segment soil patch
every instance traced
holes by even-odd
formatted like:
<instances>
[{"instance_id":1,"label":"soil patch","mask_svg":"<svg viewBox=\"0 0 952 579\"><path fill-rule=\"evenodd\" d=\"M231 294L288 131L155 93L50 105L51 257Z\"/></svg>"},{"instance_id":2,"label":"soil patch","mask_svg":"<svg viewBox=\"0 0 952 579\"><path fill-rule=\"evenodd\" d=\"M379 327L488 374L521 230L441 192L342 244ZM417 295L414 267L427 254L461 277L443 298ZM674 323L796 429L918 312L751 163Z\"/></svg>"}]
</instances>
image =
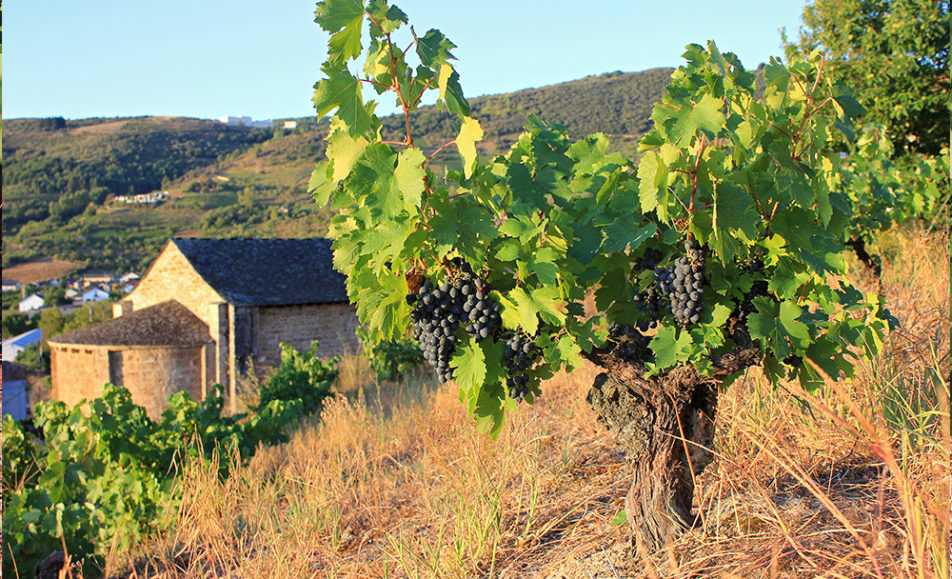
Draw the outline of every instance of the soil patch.
<instances>
[{"instance_id":1,"label":"soil patch","mask_svg":"<svg viewBox=\"0 0 952 579\"><path fill-rule=\"evenodd\" d=\"M31 284L52 279L57 279L67 275L80 268L81 264L64 260L52 259L46 259L20 264L3 269L3 280L15 280L25 284Z\"/></svg>"}]
</instances>

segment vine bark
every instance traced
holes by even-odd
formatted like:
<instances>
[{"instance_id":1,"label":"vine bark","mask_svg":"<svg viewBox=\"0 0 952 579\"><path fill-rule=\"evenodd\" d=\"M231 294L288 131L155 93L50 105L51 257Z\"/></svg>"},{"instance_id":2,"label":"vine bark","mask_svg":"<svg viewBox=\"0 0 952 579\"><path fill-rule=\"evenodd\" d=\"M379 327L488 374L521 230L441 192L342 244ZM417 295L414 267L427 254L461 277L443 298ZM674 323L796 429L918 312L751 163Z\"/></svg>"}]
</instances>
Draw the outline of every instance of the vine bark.
<instances>
[{"instance_id":1,"label":"vine bark","mask_svg":"<svg viewBox=\"0 0 952 579\"><path fill-rule=\"evenodd\" d=\"M733 337L737 348L712 360L717 370L714 376L702 376L693 365L683 365L657 376L648 376L643 362L652 358L648 338L629 327L622 327L614 334L609 347L595 351L587 357L606 371L597 376L588 395L588 400L599 420L617 435L633 475L632 484L625 500L625 507L634 545L639 552L652 553L670 543L695 523L692 507L696 478L713 460L714 422L717 404L718 379L760 362L760 353L742 325L735 323Z\"/></svg>"}]
</instances>

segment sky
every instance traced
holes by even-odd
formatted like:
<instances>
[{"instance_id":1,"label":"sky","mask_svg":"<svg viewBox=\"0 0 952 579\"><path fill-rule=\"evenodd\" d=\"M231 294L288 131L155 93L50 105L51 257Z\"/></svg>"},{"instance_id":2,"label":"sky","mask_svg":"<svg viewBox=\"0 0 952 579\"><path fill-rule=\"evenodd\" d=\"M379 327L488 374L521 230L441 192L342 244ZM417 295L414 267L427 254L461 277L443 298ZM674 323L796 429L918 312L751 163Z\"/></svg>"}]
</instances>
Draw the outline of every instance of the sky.
<instances>
[{"instance_id":1,"label":"sky","mask_svg":"<svg viewBox=\"0 0 952 579\"><path fill-rule=\"evenodd\" d=\"M308 0L165 0L161 3L131 0L8 0L3 15L3 118L60 116L70 118L159 115L217 118L227 115L267 119L313 116L311 98L326 52L327 36L313 20L315 2ZM419 34L436 27L459 47L453 51L467 98L548 85L617 70L628 72L680 65L685 44L715 41L722 52L735 52L748 70L782 53L781 28L795 40L806 0L575 0L571 2L560 0L395 0ZM377 114L394 111L392 102L381 102Z\"/></svg>"}]
</instances>

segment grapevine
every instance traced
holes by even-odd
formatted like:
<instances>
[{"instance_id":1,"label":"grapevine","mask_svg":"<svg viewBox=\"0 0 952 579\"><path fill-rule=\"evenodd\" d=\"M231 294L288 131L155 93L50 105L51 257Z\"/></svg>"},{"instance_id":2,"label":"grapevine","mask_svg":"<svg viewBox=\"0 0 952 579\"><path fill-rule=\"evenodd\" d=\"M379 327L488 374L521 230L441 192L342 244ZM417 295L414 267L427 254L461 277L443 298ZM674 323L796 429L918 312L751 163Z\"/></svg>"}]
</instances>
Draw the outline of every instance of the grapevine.
<instances>
[{"instance_id":1,"label":"grapevine","mask_svg":"<svg viewBox=\"0 0 952 579\"><path fill-rule=\"evenodd\" d=\"M688 522L693 482L669 474L688 471L671 440L687 440L696 448L710 448L718 385L727 385L750 366L760 365L769 381L797 380L812 391L828 377L850 377L856 359L877 354L893 320L879 296L863 294L845 282L848 264L843 254L853 215L840 156L832 147L837 133L852 139L854 121L863 111L846 86L831 79L821 57L786 65L774 58L763 68L764 89L755 88L756 76L713 43L688 46L665 97L652 113L655 128L640 141L638 162L612 152L604 134L572 139L561 126L530 115L526 129L508 152L482 159L477 146L484 134L465 99L452 52L456 46L435 28L402 44L394 40L410 21L404 12L382 0L347 2L319 2L316 21L332 37L313 100L319 117L331 115L326 160L316 166L309 185L317 201L337 210L327 233L334 239L335 266L347 277L348 294L373 340L399 340L412 331L442 381L453 381L478 428L496 437L521 400L534 401L541 381L560 370L571 371L587 359L603 369L587 397L600 420L618 432L638 482L629 495L632 530L649 546L661 546ZM413 113L429 91L456 124L454 139L422 148L414 138ZM403 111L404 138L382 141L374 100L365 100L365 89L395 98ZM649 472L653 465L675 464L666 476ZM697 455L692 466L702 468L708 459ZM362 73L349 67L363 55ZM455 170L440 167L450 156Z\"/></svg>"}]
</instances>

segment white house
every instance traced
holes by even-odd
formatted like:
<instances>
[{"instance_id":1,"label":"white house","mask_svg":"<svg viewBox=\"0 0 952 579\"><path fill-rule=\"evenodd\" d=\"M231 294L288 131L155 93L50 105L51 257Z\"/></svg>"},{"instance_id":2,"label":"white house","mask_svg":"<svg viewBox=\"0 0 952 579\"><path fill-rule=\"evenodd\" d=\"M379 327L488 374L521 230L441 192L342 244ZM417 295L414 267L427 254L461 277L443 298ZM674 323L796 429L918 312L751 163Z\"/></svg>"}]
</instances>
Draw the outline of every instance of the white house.
<instances>
[{"instance_id":1,"label":"white house","mask_svg":"<svg viewBox=\"0 0 952 579\"><path fill-rule=\"evenodd\" d=\"M129 272L119 277L118 282L122 284L139 281L140 277L137 273Z\"/></svg>"},{"instance_id":2,"label":"white house","mask_svg":"<svg viewBox=\"0 0 952 579\"><path fill-rule=\"evenodd\" d=\"M33 329L17 336L2 340L2 360L11 362L15 360L18 354L28 347L39 343L42 339L43 333L41 329Z\"/></svg>"},{"instance_id":3,"label":"white house","mask_svg":"<svg viewBox=\"0 0 952 579\"><path fill-rule=\"evenodd\" d=\"M11 291L18 291L21 286L21 282L14 280L2 280L2 292Z\"/></svg>"},{"instance_id":4,"label":"white house","mask_svg":"<svg viewBox=\"0 0 952 579\"><path fill-rule=\"evenodd\" d=\"M27 368L21 364L14 363L2 360L2 415L9 415L16 420L24 420L28 417L29 403L27 392Z\"/></svg>"},{"instance_id":5,"label":"white house","mask_svg":"<svg viewBox=\"0 0 952 579\"><path fill-rule=\"evenodd\" d=\"M88 290L82 294L82 303L95 302L102 301L109 298L109 293L101 288L99 287L95 287L89 290Z\"/></svg>"},{"instance_id":6,"label":"white house","mask_svg":"<svg viewBox=\"0 0 952 579\"><path fill-rule=\"evenodd\" d=\"M18 308L20 312L27 312L37 310L43 308L45 304L44 298L38 294L34 294L25 298L19 302Z\"/></svg>"},{"instance_id":7,"label":"white house","mask_svg":"<svg viewBox=\"0 0 952 579\"><path fill-rule=\"evenodd\" d=\"M283 128L286 129L292 130L297 128L297 121L290 120L292 121L284 121L283 124Z\"/></svg>"},{"instance_id":8,"label":"white house","mask_svg":"<svg viewBox=\"0 0 952 579\"><path fill-rule=\"evenodd\" d=\"M269 128L273 126L272 121L253 121L250 116L243 116L239 117L229 116L223 116L219 118L220 122L229 126L242 126L250 128Z\"/></svg>"},{"instance_id":9,"label":"white house","mask_svg":"<svg viewBox=\"0 0 952 579\"><path fill-rule=\"evenodd\" d=\"M75 300L81 297L81 293L76 289L72 288L68 288L65 292L65 298L71 300Z\"/></svg>"}]
</instances>

